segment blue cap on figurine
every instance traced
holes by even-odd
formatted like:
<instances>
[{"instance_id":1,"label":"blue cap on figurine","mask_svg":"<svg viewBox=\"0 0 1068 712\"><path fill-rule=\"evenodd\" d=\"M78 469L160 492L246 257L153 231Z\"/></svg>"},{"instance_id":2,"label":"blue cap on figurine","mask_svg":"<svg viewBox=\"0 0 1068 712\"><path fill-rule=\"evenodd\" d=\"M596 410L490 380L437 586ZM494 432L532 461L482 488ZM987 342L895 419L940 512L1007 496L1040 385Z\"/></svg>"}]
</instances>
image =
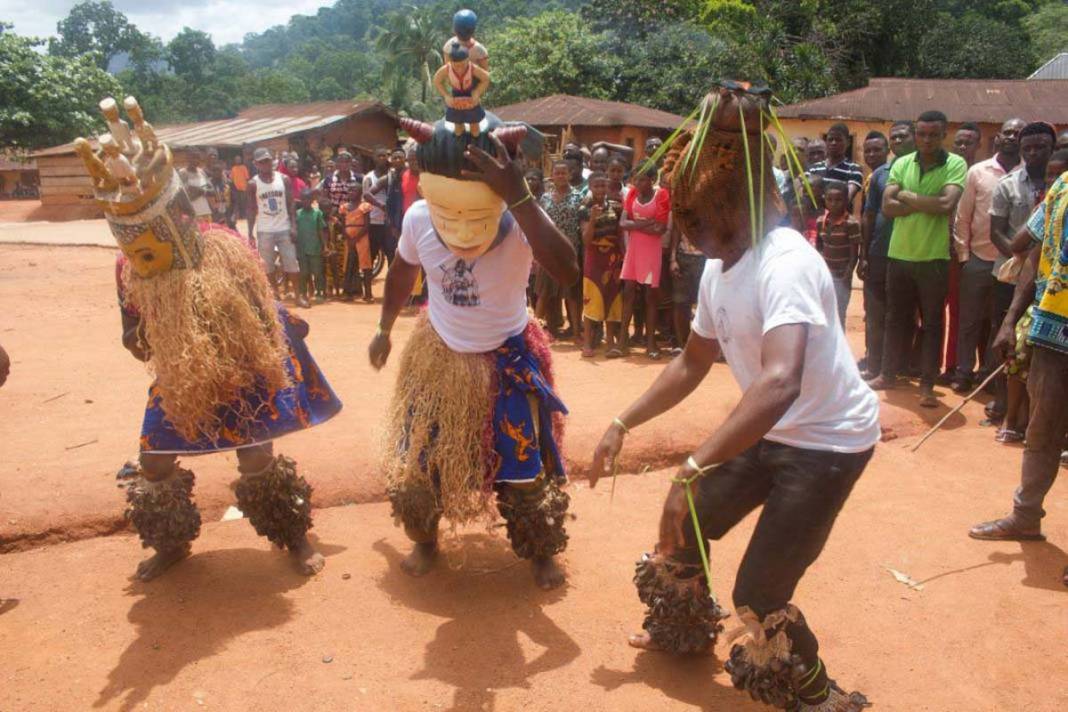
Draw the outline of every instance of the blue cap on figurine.
<instances>
[{"instance_id":1,"label":"blue cap on figurine","mask_svg":"<svg viewBox=\"0 0 1068 712\"><path fill-rule=\"evenodd\" d=\"M477 17L475 13L468 9L462 9L455 14L453 20L453 29L457 36L465 41L471 38L474 34L477 24Z\"/></svg>"}]
</instances>

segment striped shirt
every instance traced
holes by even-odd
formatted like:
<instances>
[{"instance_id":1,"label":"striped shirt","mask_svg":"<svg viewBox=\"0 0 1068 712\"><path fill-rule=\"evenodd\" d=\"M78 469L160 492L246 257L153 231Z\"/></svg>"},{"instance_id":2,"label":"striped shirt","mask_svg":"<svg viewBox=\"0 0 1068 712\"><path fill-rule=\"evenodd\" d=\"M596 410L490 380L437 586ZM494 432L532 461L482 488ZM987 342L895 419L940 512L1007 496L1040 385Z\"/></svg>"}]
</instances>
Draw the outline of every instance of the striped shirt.
<instances>
[{"instance_id":1,"label":"striped shirt","mask_svg":"<svg viewBox=\"0 0 1068 712\"><path fill-rule=\"evenodd\" d=\"M860 223L851 215L846 213L835 221L826 211L817 221L817 249L823 255L833 278L838 279L845 279L849 277L853 264L853 256L860 242L861 236Z\"/></svg>"},{"instance_id":2,"label":"striped shirt","mask_svg":"<svg viewBox=\"0 0 1068 712\"><path fill-rule=\"evenodd\" d=\"M844 158L842 161L830 167L826 160L814 164L807 169L808 176L818 175L827 180L837 180L847 184L856 186L857 192L863 190L864 176L859 164Z\"/></svg>"}]
</instances>

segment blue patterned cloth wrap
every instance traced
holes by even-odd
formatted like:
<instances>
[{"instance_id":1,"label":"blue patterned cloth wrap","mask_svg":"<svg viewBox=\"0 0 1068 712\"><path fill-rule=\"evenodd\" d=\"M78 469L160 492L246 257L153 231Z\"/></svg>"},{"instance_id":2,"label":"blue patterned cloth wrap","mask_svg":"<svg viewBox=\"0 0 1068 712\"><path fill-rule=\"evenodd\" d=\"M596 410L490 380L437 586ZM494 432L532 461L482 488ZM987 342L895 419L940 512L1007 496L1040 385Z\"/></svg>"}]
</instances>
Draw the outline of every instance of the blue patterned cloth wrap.
<instances>
[{"instance_id":1,"label":"blue patterned cloth wrap","mask_svg":"<svg viewBox=\"0 0 1068 712\"><path fill-rule=\"evenodd\" d=\"M493 352L496 362L499 387L494 409L495 449L499 457L495 482L527 482L535 480L548 463L550 472L560 479L565 479L564 466L552 430L552 413L557 412L568 414L566 407L553 391L528 345L524 333L511 337ZM537 430L535 430L534 415L530 397L537 401ZM549 463L542 462L547 456Z\"/></svg>"},{"instance_id":2,"label":"blue patterned cloth wrap","mask_svg":"<svg viewBox=\"0 0 1068 712\"><path fill-rule=\"evenodd\" d=\"M161 399L154 386L150 387L141 433L140 450L146 453L195 455L241 448L267 442L290 433L309 428L327 421L341 410L342 404L331 388L304 343L308 325L279 304L278 312L289 346L289 353L285 366L293 385L275 392L263 387L243 393L242 400L257 416L242 423L233 407L224 405L218 413L223 422L220 439L213 441L203 438L191 443L182 437L166 419L160 404Z\"/></svg>"}]
</instances>

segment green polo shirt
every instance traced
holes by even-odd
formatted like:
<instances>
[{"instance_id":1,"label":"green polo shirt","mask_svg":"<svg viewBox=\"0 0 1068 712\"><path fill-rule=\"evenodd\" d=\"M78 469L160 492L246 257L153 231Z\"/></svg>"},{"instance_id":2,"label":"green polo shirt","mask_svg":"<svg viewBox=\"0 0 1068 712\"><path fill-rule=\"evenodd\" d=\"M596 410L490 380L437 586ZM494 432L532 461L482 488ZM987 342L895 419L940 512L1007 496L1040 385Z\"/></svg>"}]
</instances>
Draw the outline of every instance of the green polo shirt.
<instances>
[{"instance_id":1,"label":"green polo shirt","mask_svg":"<svg viewBox=\"0 0 1068 712\"><path fill-rule=\"evenodd\" d=\"M950 215L934 215L919 212L903 217L895 218L887 257L900 260L914 262L949 259ZM968 170L965 160L959 156L943 151L939 163L925 172L920 165L918 152L906 155L894 161L887 180L888 185L899 185L901 189L925 196L938 196L946 185L957 185L963 188Z\"/></svg>"}]
</instances>

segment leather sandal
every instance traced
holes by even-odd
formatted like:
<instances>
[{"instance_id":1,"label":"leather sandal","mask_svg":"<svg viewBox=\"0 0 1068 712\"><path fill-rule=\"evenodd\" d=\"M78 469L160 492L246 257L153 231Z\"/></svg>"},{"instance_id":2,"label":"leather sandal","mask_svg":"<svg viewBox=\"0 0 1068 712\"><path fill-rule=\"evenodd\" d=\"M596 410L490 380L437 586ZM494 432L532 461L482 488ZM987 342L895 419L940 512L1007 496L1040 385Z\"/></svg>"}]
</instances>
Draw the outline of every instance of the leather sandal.
<instances>
[{"instance_id":1,"label":"leather sandal","mask_svg":"<svg viewBox=\"0 0 1068 712\"><path fill-rule=\"evenodd\" d=\"M1011 518L1007 517L1001 519L985 522L972 527L969 531L969 535L972 539L994 541L1045 541L1046 537L1039 531L1025 532L1016 528Z\"/></svg>"}]
</instances>

